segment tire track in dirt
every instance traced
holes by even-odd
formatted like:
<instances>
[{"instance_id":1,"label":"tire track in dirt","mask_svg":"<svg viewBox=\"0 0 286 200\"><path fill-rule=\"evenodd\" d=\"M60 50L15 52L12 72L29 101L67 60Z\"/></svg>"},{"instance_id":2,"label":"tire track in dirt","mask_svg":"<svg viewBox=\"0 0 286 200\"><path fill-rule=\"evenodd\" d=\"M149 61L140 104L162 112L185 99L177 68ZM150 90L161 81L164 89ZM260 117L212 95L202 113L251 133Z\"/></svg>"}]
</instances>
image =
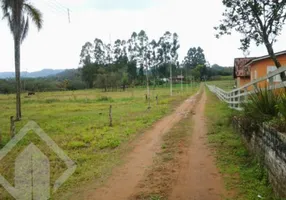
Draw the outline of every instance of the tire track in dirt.
<instances>
[{"instance_id":1,"label":"tire track in dirt","mask_svg":"<svg viewBox=\"0 0 286 200\"><path fill-rule=\"evenodd\" d=\"M125 163L121 166L114 169L111 176L107 181L105 185L96 189L92 189L84 192L84 197L79 199L94 200L125 200L132 195L136 186L143 177L146 169L152 166L153 161L153 157L161 150L162 136L167 132L188 113L192 109L195 104L198 93L183 102L173 113L163 118L154 124L152 127L136 140L134 142L134 149L127 155L125 159Z\"/></svg>"},{"instance_id":2,"label":"tire track in dirt","mask_svg":"<svg viewBox=\"0 0 286 200\"><path fill-rule=\"evenodd\" d=\"M181 156L180 161L180 170L177 181L173 187L172 193L168 199L175 200L221 200L226 193L221 175L216 167L214 158L210 149L208 146L207 133L207 128L205 123L204 110L207 97L204 91L202 97L197 106L195 110L195 114L192 119L193 121L193 132L191 138L191 143L189 149Z\"/></svg>"}]
</instances>

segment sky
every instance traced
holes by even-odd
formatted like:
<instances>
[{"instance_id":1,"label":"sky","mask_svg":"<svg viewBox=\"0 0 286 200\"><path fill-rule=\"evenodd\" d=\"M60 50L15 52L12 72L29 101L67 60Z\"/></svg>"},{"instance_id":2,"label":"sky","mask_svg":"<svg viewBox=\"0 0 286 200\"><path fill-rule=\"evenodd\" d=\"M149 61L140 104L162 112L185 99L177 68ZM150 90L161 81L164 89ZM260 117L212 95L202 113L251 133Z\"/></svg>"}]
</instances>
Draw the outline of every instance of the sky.
<instances>
[{"instance_id":1,"label":"sky","mask_svg":"<svg viewBox=\"0 0 286 200\"><path fill-rule=\"evenodd\" d=\"M43 29L39 32L31 23L28 36L23 43L21 47L21 70L31 72L43 69L63 69L78 68L79 64L79 57L82 45L88 41L92 42L96 38L100 38L106 43L113 42L117 39L129 39L132 33L145 30L149 38L158 40L166 31L175 32L179 35L179 39L181 47L178 52L180 62L185 56L189 48L200 46L204 51L207 60L211 64L218 64L224 66L233 66L233 61L235 57L244 57L243 51L239 50L241 36L235 32L230 36L225 36L220 39L215 38L215 31L213 27L218 25L222 15L224 8L222 4L222 0L206 0L202 1L194 0L31 0L29 1L42 11L44 19ZM0 20L0 70L1 72L14 71L14 49L13 40L5 20ZM278 37L278 41L274 46L275 51L285 50L286 46L286 31L283 31L282 35ZM265 47L252 45L250 49L250 56L261 56L267 54ZM70 11L70 24L68 18L67 7ZM2 18L2 12L0 12L0 19Z\"/></svg>"}]
</instances>

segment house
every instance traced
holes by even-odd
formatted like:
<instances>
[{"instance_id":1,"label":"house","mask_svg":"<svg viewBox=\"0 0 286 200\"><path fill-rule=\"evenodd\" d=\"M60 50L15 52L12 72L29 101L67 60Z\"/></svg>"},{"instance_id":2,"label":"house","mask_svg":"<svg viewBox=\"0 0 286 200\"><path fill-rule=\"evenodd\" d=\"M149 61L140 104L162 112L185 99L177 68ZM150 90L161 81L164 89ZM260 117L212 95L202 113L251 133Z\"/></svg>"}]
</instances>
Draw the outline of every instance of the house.
<instances>
[{"instance_id":1,"label":"house","mask_svg":"<svg viewBox=\"0 0 286 200\"><path fill-rule=\"evenodd\" d=\"M266 56L247 58L236 58L234 61L234 77L236 81L237 88L241 87L246 84L259 78L261 78L265 76L269 73L276 70L277 69L273 61L270 57L269 55L264 55ZM280 62L281 66L286 66L286 51L283 51L275 53L276 56L278 61ZM268 81L263 81L257 84L257 86L262 88L268 86ZM278 75L274 77L274 84L280 83L281 81L280 75Z\"/></svg>"},{"instance_id":2,"label":"house","mask_svg":"<svg viewBox=\"0 0 286 200\"><path fill-rule=\"evenodd\" d=\"M235 58L234 61L234 67L233 76L236 82L236 86L237 88L241 87L246 84L250 82L251 80L250 74L250 70L249 67L245 67L246 64L250 61L256 58L252 57L250 58Z\"/></svg>"},{"instance_id":3,"label":"house","mask_svg":"<svg viewBox=\"0 0 286 200\"><path fill-rule=\"evenodd\" d=\"M248 62L245 66L245 67L250 69L250 81L253 81L259 78L261 78L265 76L269 73L276 70L277 69L274 62L270 57L271 56L267 55L265 56L259 57L252 60ZM275 53L276 56L278 61L280 62L281 66L286 66L286 51L283 51ZM261 87L267 87L270 81L266 80L261 82L256 86ZM281 82L281 78L280 75L276 75L273 80L274 84L277 84Z\"/></svg>"}]
</instances>

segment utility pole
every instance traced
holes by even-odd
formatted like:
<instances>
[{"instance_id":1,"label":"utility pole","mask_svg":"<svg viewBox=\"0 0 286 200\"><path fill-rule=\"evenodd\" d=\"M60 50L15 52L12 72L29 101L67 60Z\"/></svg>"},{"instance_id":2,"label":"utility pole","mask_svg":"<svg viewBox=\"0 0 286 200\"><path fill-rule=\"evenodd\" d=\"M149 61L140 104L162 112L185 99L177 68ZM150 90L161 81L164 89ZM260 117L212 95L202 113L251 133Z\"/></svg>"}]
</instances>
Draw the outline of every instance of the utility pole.
<instances>
[{"instance_id":1,"label":"utility pole","mask_svg":"<svg viewBox=\"0 0 286 200\"><path fill-rule=\"evenodd\" d=\"M181 70L181 91L183 91L183 78L182 67Z\"/></svg>"},{"instance_id":2,"label":"utility pole","mask_svg":"<svg viewBox=\"0 0 286 200\"><path fill-rule=\"evenodd\" d=\"M148 108L151 108L150 103L150 92L149 83L148 68L148 64L146 64L146 78L147 84L146 82L147 86L147 92L148 104ZM143 59L143 69L144 67L144 57Z\"/></svg>"},{"instance_id":3,"label":"utility pole","mask_svg":"<svg viewBox=\"0 0 286 200\"><path fill-rule=\"evenodd\" d=\"M173 95L172 90L172 62L170 65L170 96L172 96Z\"/></svg>"},{"instance_id":4,"label":"utility pole","mask_svg":"<svg viewBox=\"0 0 286 200\"><path fill-rule=\"evenodd\" d=\"M70 10L71 9L67 8L68 15L68 19L69 23L71 23L70 16Z\"/></svg>"},{"instance_id":5,"label":"utility pole","mask_svg":"<svg viewBox=\"0 0 286 200\"><path fill-rule=\"evenodd\" d=\"M150 96L149 81L148 70L148 66L146 63L146 82L147 94L148 108L151 108L150 103ZM145 67L145 55L143 50L142 57L142 62L141 62L143 66L143 70Z\"/></svg>"}]
</instances>

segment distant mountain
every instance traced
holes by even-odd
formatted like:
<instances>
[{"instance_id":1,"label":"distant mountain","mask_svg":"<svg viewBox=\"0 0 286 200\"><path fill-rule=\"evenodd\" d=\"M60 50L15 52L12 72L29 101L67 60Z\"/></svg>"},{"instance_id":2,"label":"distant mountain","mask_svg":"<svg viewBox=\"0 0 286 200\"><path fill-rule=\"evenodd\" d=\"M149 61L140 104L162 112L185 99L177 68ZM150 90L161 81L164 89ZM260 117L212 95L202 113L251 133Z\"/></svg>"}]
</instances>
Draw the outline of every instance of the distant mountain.
<instances>
[{"instance_id":1,"label":"distant mountain","mask_svg":"<svg viewBox=\"0 0 286 200\"><path fill-rule=\"evenodd\" d=\"M67 79L71 80L76 79L80 79L81 77L81 72L77 69L67 69L63 71L54 75L50 75L49 77L54 77L58 79Z\"/></svg>"},{"instance_id":2,"label":"distant mountain","mask_svg":"<svg viewBox=\"0 0 286 200\"><path fill-rule=\"evenodd\" d=\"M33 72L24 72L26 71L21 72L21 77L36 78L41 77L45 77L55 75L60 73L64 71L65 70L59 69L60 70L46 69L42 69L44 70ZM0 72L0 79L7 78L13 78L15 77L15 73L13 72Z\"/></svg>"}]
</instances>

